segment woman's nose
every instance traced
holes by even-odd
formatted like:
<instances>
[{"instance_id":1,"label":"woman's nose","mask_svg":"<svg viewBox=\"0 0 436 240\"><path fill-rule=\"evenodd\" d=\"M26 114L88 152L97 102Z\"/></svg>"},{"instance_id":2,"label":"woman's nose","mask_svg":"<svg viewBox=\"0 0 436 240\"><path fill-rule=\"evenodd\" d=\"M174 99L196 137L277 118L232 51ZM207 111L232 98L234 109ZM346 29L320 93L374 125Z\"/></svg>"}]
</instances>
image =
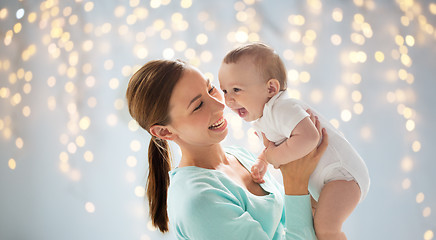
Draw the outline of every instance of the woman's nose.
<instances>
[{"instance_id":1,"label":"woman's nose","mask_svg":"<svg viewBox=\"0 0 436 240\"><path fill-rule=\"evenodd\" d=\"M225 105L223 101L222 96L216 98L212 97L211 100L212 98L212 105L218 109L220 110L224 109Z\"/></svg>"}]
</instances>

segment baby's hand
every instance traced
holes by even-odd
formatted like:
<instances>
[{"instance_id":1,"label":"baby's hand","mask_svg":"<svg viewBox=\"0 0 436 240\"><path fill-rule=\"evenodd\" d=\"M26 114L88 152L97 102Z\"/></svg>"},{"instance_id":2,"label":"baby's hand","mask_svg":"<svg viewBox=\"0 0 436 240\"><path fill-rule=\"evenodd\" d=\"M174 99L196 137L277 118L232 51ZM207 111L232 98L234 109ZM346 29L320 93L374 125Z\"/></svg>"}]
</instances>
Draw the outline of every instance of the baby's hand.
<instances>
[{"instance_id":1,"label":"baby's hand","mask_svg":"<svg viewBox=\"0 0 436 240\"><path fill-rule=\"evenodd\" d=\"M251 175L253 179L253 181L260 184L265 183L263 177L265 174L267 170L267 163L263 160L258 159L258 161L252 166L251 171Z\"/></svg>"}]
</instances>

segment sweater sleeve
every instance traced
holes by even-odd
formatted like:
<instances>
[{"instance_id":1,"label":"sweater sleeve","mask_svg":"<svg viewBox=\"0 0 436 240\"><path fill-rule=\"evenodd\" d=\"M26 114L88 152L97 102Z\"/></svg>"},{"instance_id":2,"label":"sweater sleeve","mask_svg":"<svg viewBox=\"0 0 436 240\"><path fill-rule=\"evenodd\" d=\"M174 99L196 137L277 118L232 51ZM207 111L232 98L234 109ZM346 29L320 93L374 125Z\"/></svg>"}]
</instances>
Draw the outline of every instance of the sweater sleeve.
<instances>
[{"instance_id":1,"label":"sweater sleeve","mask_svg":"<svg viewBox=\"0 0 436 240\"><path fill-rule=\"evenodd\" d=\"M285 233L286 239L293 239L304 240L302 239L311 240L317 240L313 226L312 210L311 205L310 195L294 196L284 195L285 203Z\"/></svg>"},{"instance_id":2,"label":"sweater sleeve","mask_svg":"<svg viewBox=\"0 0 436 240\"><path fill-rule=\"evenodd\" d=\"M250 214L232 200L232 197L211 189L202 193L188 204L185 210L184 218L178 227L177 232L179 239L201 239L220 240L224 239L233 240L247 239L254 240L265 240L270 238L263 229L259 222L253 219ZM285 240L317 240L314 230L310 198L310 195L296 196L285 195L284 215L283 222L285 233L280 239Z\"/></svg>"},{"instance_id":3,"label":"sweater sleeve","mask_svg":"<svg viewBox=\"0 0 436 240\"><path fill-rule=\"evenodd\" d=\"M260 223L253 219L249 213L245 211L239 206L222 198L218 199L211 193L206 193L195 201L192 201L190 205L186 210L191 213L183 215L186 217L182 224L189 227L180 232L181 228L177 230L180 239L190 239L194 240L199 239L222 240L222 239L237 240L243 239L258 240L263 240L270 239L263 229ZM313 227L312 210L309 195L299 196L291 196L285 195L284 220L285 234L280 238L283 240L317 240Z\"/></svg>"},{"instance_id":4,"label":"sweater sleeve","mask_svg":"<svg viewBox=\"0 0 436 240\"><path fill-rule=\"evenodd\" d=\"M218 240L226 239L231 240L249 239L256 240L270 239L258 221L254 220L250 214L246 212L236 198L230 194L218 189L210 188L190 198L189 202L185 203L184 213L178 215L184 217L180 220L176 230L176 233L179 239L203 240L201 239Z\"/></svg>"}]
</instances>

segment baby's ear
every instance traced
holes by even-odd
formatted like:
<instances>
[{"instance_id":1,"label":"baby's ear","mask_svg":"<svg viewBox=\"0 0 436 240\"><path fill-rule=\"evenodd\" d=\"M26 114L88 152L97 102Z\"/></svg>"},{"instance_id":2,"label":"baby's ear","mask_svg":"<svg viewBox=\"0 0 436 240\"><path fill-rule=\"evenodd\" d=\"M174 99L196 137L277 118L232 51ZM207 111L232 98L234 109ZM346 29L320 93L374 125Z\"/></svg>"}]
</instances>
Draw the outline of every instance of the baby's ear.
<instances>
[{"instance_id":1,"label":"baby's ear","mask_svg":"<svg viewBox=\"0 0 436 240\"><path fill-rule=\"evenodd\" d=\"M274 96L276 94L280 91L280 82L276 79L269 79L267 83L268 93L270 97Z\"/></svg>"}]
</instances>

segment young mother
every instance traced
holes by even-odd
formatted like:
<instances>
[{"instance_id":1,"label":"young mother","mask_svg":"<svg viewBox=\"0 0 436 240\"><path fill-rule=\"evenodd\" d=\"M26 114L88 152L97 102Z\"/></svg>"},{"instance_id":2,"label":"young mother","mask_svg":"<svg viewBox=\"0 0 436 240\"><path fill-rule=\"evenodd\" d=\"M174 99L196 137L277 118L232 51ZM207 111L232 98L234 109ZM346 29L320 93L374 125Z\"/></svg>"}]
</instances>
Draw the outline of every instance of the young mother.
<instances>
[{"instance_id":1,"label":"young mother","mask_svg":"<svg viewBox=\"0 0 436 240\"><path fill-rule=\"evenodd\" d=\"M147 130L152 136L148 149L149 173L147 184L147 194L152 222L162 233L169 230L168 221L178 239L222 240L237 239L263 240L268 239L316 239L313 227L311 202L308 193L308 181L310 176L327 145L327 135L322 131L315 117L311 116L324 140L317 149L301 159L288 164L280 168L283 176L284 187L277 183L270 173L264 176L265 183L259 185L252 180L249 170L257 158L243 148L235 147L224 148L219 144L227 135L227 123L223 116L224 104L222 95L199 70L180 61L154 60L147 63L133 75L129 83L126 95L130 113L143 129ZM175 142L181 149L182 155L179 166L171 171L171 159L167 140ZM267 147L275 147L271 143L265 142Z\"/></svg>"}]
</instances>

